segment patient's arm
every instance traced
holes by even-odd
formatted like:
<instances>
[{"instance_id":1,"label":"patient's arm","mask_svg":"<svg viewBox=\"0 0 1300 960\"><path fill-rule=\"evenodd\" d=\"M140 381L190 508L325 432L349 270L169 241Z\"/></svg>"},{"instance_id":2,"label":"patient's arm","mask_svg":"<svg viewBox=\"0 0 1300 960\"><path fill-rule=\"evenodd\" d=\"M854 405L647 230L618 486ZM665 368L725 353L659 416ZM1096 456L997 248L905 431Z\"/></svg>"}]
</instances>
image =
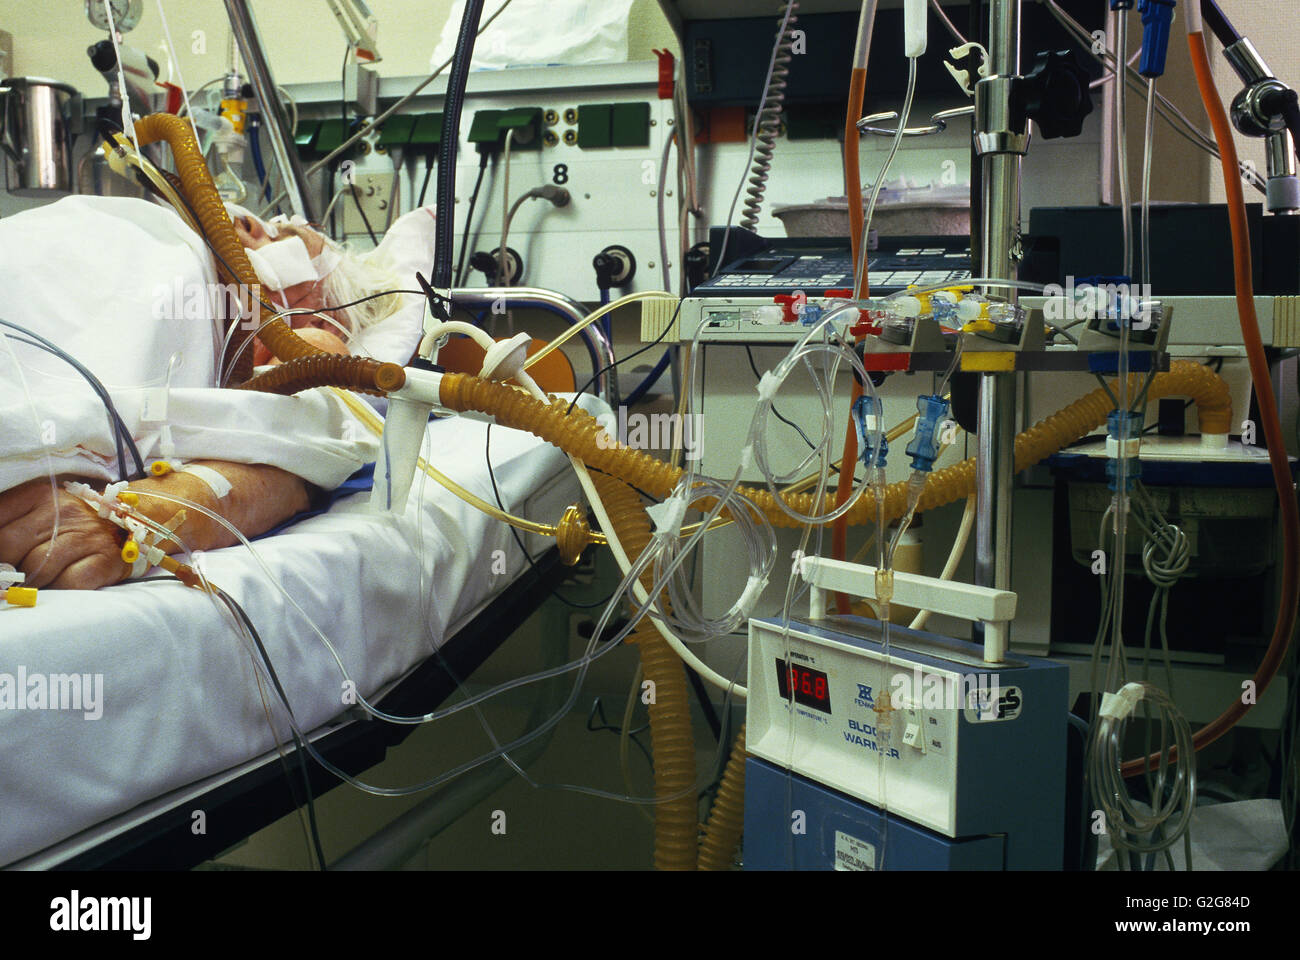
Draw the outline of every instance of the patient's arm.
<instances>
[{"instance_id":1,"label":"patient's arm","mask_svg":"<svg viewBox=\"0 0 1300 960\"><path fill-rule=\"evenodd\" d=\"M9 562L29 576L26 586L91 589L121 581L130 571L120 557L123 532L66 491L59 489L59 530L52 542L55 509L48 479L38 479L0 494L0 562ZM156 522L168 522L182 508L149 494L157 493L189 499L223 516L248 537L259 535L309 506L306 482L276 467L216 461L198 461L227 478L232 490L221 500L202 479L181 471L131 482L130 489L140 495L138 508ZM175 532L191 551L213 549L237 543L237 539L219 524L191 509ZM174 552L175 545L167 542L163 548Z\"/></svg>"}]
</instances>

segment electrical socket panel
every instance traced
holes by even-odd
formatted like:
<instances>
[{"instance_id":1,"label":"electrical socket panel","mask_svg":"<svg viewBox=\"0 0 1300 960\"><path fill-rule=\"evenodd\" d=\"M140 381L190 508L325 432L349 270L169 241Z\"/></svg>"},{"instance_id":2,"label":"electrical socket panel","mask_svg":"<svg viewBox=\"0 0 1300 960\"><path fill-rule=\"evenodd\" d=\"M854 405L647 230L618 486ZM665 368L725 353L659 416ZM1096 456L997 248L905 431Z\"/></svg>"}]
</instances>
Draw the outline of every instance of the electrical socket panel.
<instances>
[{"instance_id":1,"label":"electrical socket panel","mask_svg":"<svg viewBox=\"0 0 1300 960\"><path fill-rule=\"evenodd\" d=\"M366 221L377 236L381 236L390 224L390 218L395 220L402 207L401 185L394 171L353 169L349 176L354 195L345 194L337 200L341 210L344 233L350 237L370 237ZM348 187L347 182L339 184L340 188ZM365 212L364 219L361 213L362 208Z\"/></svg>"}]
</instances>

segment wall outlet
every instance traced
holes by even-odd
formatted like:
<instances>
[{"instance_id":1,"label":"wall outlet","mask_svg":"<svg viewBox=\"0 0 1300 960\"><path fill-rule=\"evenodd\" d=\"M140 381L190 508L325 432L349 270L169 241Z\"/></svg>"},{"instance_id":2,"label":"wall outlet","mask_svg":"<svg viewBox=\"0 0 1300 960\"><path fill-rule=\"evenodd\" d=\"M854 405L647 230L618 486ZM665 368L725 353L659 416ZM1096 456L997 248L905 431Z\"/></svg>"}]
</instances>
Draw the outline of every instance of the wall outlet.
<instances>
[{"instance_id":1,"label":"wall outlet","mask_svg":"<svg viewBox=\"0 0 1300 960\"><path fill-rule=\"evenodd\" d=\"M351 174L353 195L345 194L337 202L342 209L344 233L348 236L370 237L367 222L377 238L381 238L388 226L394 209L400 210L402 201L400 183L395 188L396 174L390 170L373 172L354 169ZM365 210L364 219L358 208ZM340 188L347 187L347 183L340 183Z\"/></svg>"}]
</instances>

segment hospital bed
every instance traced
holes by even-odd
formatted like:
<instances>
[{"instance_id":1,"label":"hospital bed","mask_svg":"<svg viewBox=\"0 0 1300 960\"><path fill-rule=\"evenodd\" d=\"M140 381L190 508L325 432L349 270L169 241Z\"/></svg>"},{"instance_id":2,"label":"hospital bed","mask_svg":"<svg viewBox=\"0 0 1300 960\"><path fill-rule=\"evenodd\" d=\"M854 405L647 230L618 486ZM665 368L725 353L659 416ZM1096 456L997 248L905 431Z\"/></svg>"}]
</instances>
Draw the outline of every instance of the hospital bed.
<instances>
[{"instance_id":1,"label":"hospital bed","mask_svg":"<svg viewBox=\"0 0 1300 960\"><path fill-rule=\"evenodd\" d=\"M159 579L88 592L44 591L35 609L6 608L0 617L0 671L103 676L97 720L82 710L0 710L0 865L10 868L194 865L292 809L248 651L214 603L201 592ZM329 759L352 774L372 766L413 728L359 720L345 702L343 676L303 613L332 641L359 694L397 713L427 712L455 688L544 598L559 577L554 552L542 538L526 537L533 565L522 556L508 529L429 479L417 478L406 513L395 519L371 511L366 494L343 497L327 510L253 543L262 563L241 546L207 553L202 561L205 574L240 603L260 634L302 728ZM491 433L492 472L506 510L553 521L580 493L564 455L530 435L496 426ZM487 423L460 417L430 422L424 454L461 486L491 502L494 494L484 453ZM339 782L312 762L313 792ZM265 690L282 741L289 736L282 709ZM596 415L608 409L602 401L584 396L581 404ZM193 829L197 810L204 811L205 833ZM294 611L272 580L303 609Z\"/></svg>"}]
</instances>

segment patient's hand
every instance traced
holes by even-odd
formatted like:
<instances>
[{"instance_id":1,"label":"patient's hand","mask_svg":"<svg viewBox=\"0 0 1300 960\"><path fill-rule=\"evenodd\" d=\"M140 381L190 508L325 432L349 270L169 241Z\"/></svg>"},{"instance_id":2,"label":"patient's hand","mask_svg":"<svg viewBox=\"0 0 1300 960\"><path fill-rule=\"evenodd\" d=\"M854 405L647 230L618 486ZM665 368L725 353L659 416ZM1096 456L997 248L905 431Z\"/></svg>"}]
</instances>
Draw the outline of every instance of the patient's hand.
<instances>
[{"instance_id":1,"label":"patient's hand","mask_svg":"<svg viewBox=\"0 0 1300 960\"><path fill-rule=\"evenodd\" d=\"M120 557L122 538L119 528L100 517L82 501L60 488L58 492L58 532L54 537L55 497L47 478L40 478L0 494L0 562L9 563L28 575L24 586L91 589L118 582L130 572Z\"/></svg>"},{"instance_id":2,"label":"patient's hand","mask_svg":"<svg viewBox=\"0 0 1300 960\"><path fill-rule=\"evenodd\" d=\"M94 589L121 581L131 570L120 558L124 532L60 487L58 492L59 526L57 537L52 538L55 500L48 479L41 478L0 494L0 562L10 563L29 576L24 586L82 589ZM221 515L250 538L265 532L309 506L306 482L273 466L212 461L196 461L223 475L231 485L231 491L220 500L202 479L181 471L131 482L129 489L140 495L138 509L157 523L167 523L182 507L153 495L157 493L189 500ZM192 552L233 545L238 540L220 524L197 511L189 510L183 523L174 532ZM170 553L177 549L173 542L161 544Z\"/></svg>"}]
</instances>

